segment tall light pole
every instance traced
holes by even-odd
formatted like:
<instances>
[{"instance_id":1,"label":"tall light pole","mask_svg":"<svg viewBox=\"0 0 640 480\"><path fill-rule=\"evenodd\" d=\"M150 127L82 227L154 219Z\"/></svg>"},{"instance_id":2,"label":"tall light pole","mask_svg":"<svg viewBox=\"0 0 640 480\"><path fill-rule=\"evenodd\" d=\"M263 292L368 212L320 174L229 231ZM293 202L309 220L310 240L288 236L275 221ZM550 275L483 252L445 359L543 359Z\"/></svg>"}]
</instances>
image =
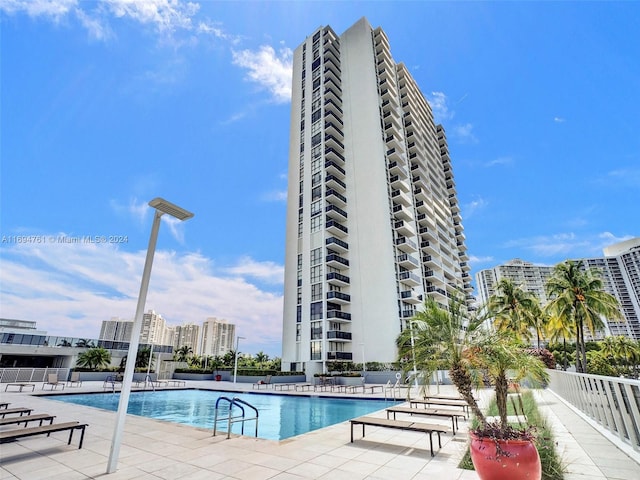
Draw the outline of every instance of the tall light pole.
<instances>
[{"instance_id":1,"label":"tall light pole","mask_svg":"<svg viewBox=\"0 0 640 480\"><path fill-rule=\"evenodd\" d=\"M146 299L161 217L165 213L170 215L182 221L187 220L195 215L161 198L155 198L148 203L155 209L155 213L144 266L134 322L132 329L124 375L110 451L106 473L112 473L116 470L132 384L141 329Z\"/></svg>"},{"instance_id":2,"label":"tall light pole","mask_svg":"<svg viewBox=\"0 0 640 480\"><path fill-rule=\"evenodd\" d=\"M239 343L240 339L245 339L245 337L238 336L237 338L236 345L235 357L234 366L234 377L233 381L234 385L236 383L237 375L238 354L239 352Z\"/></svg>"}]
</instances>

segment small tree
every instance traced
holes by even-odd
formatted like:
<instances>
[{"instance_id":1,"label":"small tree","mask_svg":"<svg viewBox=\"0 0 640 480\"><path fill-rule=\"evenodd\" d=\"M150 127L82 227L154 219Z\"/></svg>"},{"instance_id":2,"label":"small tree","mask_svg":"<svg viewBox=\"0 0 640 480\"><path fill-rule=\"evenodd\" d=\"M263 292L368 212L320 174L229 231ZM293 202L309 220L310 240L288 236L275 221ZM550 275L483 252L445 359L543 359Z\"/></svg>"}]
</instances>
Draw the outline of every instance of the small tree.
<instances>
[{"instance_id":1,"label":"small tree","mask_svg":"<svg viewBox=\"0 0 640 480\"><path fill-rule=\"evenodd\" d=\"M79 354L76 363L77 367L84 367L95 370L109 366L111 362L111 355L108 350L101 347L93 347Z\"/></svg>"}]
</instances>

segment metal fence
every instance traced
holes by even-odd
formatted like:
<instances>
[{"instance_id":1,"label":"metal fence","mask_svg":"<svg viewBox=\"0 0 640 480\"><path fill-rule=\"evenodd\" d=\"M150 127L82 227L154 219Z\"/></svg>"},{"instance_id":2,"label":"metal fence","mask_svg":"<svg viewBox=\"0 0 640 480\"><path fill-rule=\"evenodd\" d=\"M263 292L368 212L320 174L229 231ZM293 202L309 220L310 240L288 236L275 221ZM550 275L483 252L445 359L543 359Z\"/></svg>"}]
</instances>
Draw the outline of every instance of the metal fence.
<instances>
[{"instance_id":1,"label":"metal fence","mask_svg":"<svg viewBox=\"0 0 640 480\"><path fill-rule=\"evenodd\" d=\"M48 374L57 374L60 381L67 381L69 377L70 368L0 368L0 383L25 383L44 382L48 380Z\"/></svg>"},{"instance_id":2,"label":"metal fence","mask_svg":"<svg viewBox=\"0 0 640 480\"><path fill-rule=\"evenodd\" d=\"M640 381L628 379L576 373L552 370L549 388L555 393L581 411L635 451L640 453Z\"/></svg>"}]
</instances>

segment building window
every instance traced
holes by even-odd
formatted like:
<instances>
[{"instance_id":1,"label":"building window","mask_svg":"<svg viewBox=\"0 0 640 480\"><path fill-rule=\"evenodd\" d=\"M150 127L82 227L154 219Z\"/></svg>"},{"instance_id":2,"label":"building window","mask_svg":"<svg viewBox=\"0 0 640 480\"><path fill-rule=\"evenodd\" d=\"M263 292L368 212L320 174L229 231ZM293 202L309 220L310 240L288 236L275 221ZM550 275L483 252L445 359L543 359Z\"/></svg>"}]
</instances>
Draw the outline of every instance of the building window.
<instances>
[{"instance_id":1,"label":"building window","mask_svg":"<svg viewBox=\"0 0 640 480\"><path fill-rule=\"evenodd\" d=\"M301 336L302 326L299 322L297 325L296 323L296 341L301 341Z\"/></svg>"},{"instance_id":2,"label":"building window","mask_svg":"<svg viewBox=\"0 0 640 480\"><path fill-rule=\"evenodd\" d=\"M313 158L317 158L321 156L322 154L322 150L321 145L319 145L312 148L312 156Z\"/></svg>"},{"instance_id":3,"label":"building window","mask_svg":"<svg viewBox=\"0 0 640 480\"><path fill-rule=\"evenodd\" d=\"M311 267L310 276L310 282L311 284L318 283L322 281L322 265L319 265Z\"/></svg>"},{"instance_id":4,"label":"building window","mask_svg":"<svg viewBox=\"0 0 640 480\"><path fill-rule=\"evenodd\" d=\"M317 320L322 319L323 315L323 303L321 302L315 302L310 305L310 310L311 320Z\"/></svg>"},{"instance_id":5,"label":"building window","mask_svg":"<svg viewBox=\"0 0 640 480\"><path fill-rule=\"evenodd\" d=\"M322 343L318 341L313 341L315 342L311 342L310 347L311 350L310 355L311 360L321 360L322 358Z\"/></svg>"},{"instance_id":6,"label":"building window","mask_svg":"<svg viewBox=\"0 0 640 480\"><path fill-rule=\"evenodd\" d=\"M302 307L303 306L299 305L297 307L297 323L301 323L302 319Z\"/></svg>"},{"instance_id":7,"label":"building window","mask_svg":"<svg viewBox=\"0 0 640 480\"><path fill-rule=\"evenodd\" d=\"M317 186L312 189L312 201L318 200L318 199L322 198L322 190L321 186Z\"/></svg>"},{"instance_id":8,"label":"building window","mask_svg":"<svg viewBox=\"0 0 640 480\"><path fill-rule=\"evenodd\" d=\"M314 123L318 121L321 117L321 111L319 110L317 110L312 113L312 123Z\"/></svg>"},{"instance_id":9,"label":"building window","mask_svg":"<svg viewBox=\"0 0 640 480\"><path fill-rule=\"evenodd\" d=\"M322 283L318 283L311 286L311 301L317 301L322 300Z\"/></svg>"},{"instance_id":10,"label":"building window","mask_svg":"<svg viewBox=\"0 0 640 480\"><path fill-rule=\"evenodd\" d=\"M322 174L319 172L317 173L312 174L312 186L314 187L321 183L322 179Z\"/></svg>"},{"instance_id":11,"label":"building window","mask_svg":"<svg viewBox=\"0 0 640 480\"><path fill-rule=\"evenodd\" d=\"M321 201L319 200L317 201L312 203L311 208L311 216L313 217L321 213L322 209Z\"/></svg>"},{"instance_id":12,"label":"building window","mask_svg":"<svg viewBox=\"0 0 640 480\"><path fill-rule=\"evenodd\" d=\"M321 159L315 159L312 161L311 168L311 173L314 174L320 172L322 165Z\"/></svg>"},{"instance_id":13,"label":"building window","mask_svg":"<svg viewBox=\"0 0 640 480\"><path fill-rule=\"evenodd\" d=\"M321 230L322 222L322 216L315 216L311 218L311 233L317 232Z\"/></svg>"},{"instance_id":14,"label":"building window","mask_svg":"<svg viewBox=\"0 0 640 480\"><path fill-rule=\"evenodd\" d=\"M312 147L318 145L321 141L321 133L318 133L314 135L311 140Z\"/></svg>"},{"instance_id":15,"label":"building window","mask_svg":"<svg viewBox=\"0 0 640 480\"><path fill-rule=\"evenodd\" d=\"M322 322L311 322L311 339L314 340L321 340L322 338Z\"/></svg>"},{"instance_id":16,"label":"building window","mask_svg":"<svg viewBox=\"0 0 640 480\"><path fill-rule=\"evenodd\" d=\"M316 248L311 251L310 260L310 264L313 266L317 265L321 263L322 263L322 249L320 248Z\"/></svg>"}]
</instances>

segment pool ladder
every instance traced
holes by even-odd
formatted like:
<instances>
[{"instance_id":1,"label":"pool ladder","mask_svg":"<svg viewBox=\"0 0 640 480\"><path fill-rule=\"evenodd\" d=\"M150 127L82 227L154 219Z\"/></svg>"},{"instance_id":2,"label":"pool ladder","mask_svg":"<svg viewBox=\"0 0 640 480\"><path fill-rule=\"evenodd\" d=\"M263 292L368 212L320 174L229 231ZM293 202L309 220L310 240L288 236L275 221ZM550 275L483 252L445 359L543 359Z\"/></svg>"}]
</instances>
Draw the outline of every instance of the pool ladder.
<instances>
[{"instance_id":1,"label":"pool ladder","mask_svg":"<svg viewBox=\"0 0 640 480\"><path fill-rule=\"evenodd\" d=\"M216 401L215 408L213 432L213 436L216 436L218 422L227 421L227 440L230 436L232 423L241 423L241 434L244 435L244 424L248 421L255 421L255 435L257 438L258 430L258 418L259 414L257 409L250 404L236 397L232 399L221 395ZM218 419L219 405L222 400L228 403L228 417ZM246 417L245 409L243 405L247 407L255 412L255 417ZM242 414L233 416L233 406L237 406L240 410Z\"/></svg>"}]
</instances>

